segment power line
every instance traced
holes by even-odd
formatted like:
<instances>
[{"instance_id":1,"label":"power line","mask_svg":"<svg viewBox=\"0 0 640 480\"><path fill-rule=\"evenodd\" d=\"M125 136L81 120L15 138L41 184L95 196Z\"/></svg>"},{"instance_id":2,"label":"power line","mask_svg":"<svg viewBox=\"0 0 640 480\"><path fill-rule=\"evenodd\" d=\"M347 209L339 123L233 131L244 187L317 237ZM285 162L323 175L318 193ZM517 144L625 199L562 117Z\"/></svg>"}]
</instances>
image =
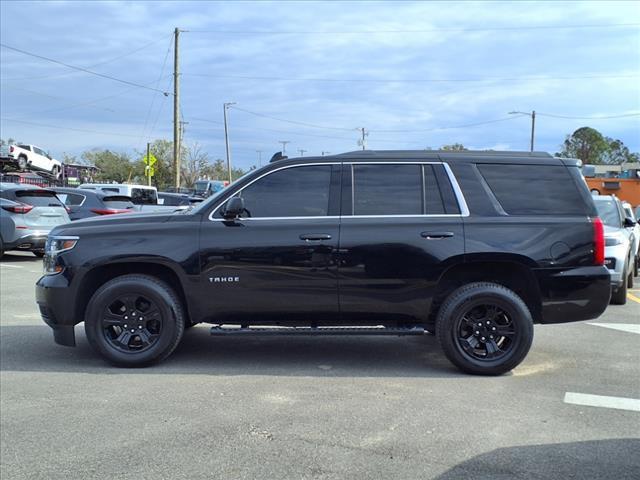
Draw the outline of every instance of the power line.
<instances>
[{"instance_id":1,"label":"power line","mask_svg":"<svg viewBox=\"0 0 640 480\"><path fill-rule=\"evenodd\" d=\"M2 117L1 116L0 120L31 125L44 127L49 128L65 130L74 131L85 133L91 133L105 135L136 138L140 137L137 135L127 134L123 133L107 132L69 127L64 127L56 125L52 125L33 122L10 118Z\"/></svg>"},{"instance_id":2,"label":"power line","mask_svg":"<svg viewBox=\"0 0 640 480\"><path fill-rule=\"evenodd\" d=\"M54 59L29 52L0 43L0 46L19 53L48 61L65 66L69 68L91 74L100 77L118 82L136 87L153 91L159 92L168 97L170 93L159 90L155 88L132 82L96 72L87 69L62 62Z\"/></svg>"},{"instance_id":3,"label":"power line","mask_svg":"<svg viewBox=\"0 0 640 480\"><path fill-rule=\"evenodd\" d=\"M242 80L275 81L316 82L347 83L378 83L382 84L395 83L433 83L480 82L508 82L531 81L560 80L603 79L618 78L635 78L640 77L640 72L631 74L615 74L611 75L607 74L587 74L572 76L538 76L504 77L466 78L410 79L398 79L348 78L323 78L311 77L303 78L268 76L228 75L196 73L189 73L183 75L190 76L212 78Z\"/></svg>"},{"instance_id":4,"label":"power line","mask_svg":"<svg viewBox=\"0 0 640 480\"><path fill-rule=\"evenodd\" d=\"M625 118L632 117L636 117L640 116L640 113L634 113L613 115L599 116L589 116L585 117L575 116L568 116L552 114L541 113L537 112L536 115L549 117L554 118L566 119L589 120L610 119Z\"/></svg>"},{"instance_id":5,"label":"power line","mask_svg":"<svg viewBox=\"0 0 640 480\"><path fill-rule=\"evenodd\" d=\"M395 34L418 33L447 32L445 31L456 32L488 31L553 30L604 28L623 28L640 26L640 23L615 23L613 24L550 25L508 26L478 27L444 27L425 29L397 30L335 30L331 31L323 30L219 30L190 30L191 33L209 33L222 34L255 35L332 35L343 34L348 35Z\"/></svg>"},{"instance_id":6,"label":"power line","mask_svg":"<svg viewBox=\"0 0 640 480\"><path fill-rule=\"evenodd\" d=\"M524 116L526 114L522 114L518 115L512 115L505 117L479 122L451 126L437 127L426 129L400 130L369 130L370 132L383 133L417 133L452 129L467 128L489 124L507 121Z\"/></svg>"},{"instance_id":7,"label":"power line","mask_svg":"<svg viewBox=\"0 0 640 480\"><path fill-rule=\"evenodd\" d=\"M331 127L327 126L323 126L302 122L291 120L283 119L259 113L251 111L234 106L233 108L240 111L256 116L261 117L292 124L314 128L333 130L346 131L353 131L353 128Z\"/></svg>"},{"instance_id":8,"label":"power line","mask_svg":"<svg viewBox=\"0 0 640 480\"><path fill-rule=\"evenodd\" d=\"M104 65L126 57L138 52L158 43L163 40L169 36L166 35L158 39L148 43L140 47L128 52L109 59L101 62L90 65L84 68L89 69ZM15 77L3 79L6 81L22 80L33 80L49 78L55 78L65 76L70 73L63 73L59 74L46 75L31 77Z\"/></svg>"}]
</instances>

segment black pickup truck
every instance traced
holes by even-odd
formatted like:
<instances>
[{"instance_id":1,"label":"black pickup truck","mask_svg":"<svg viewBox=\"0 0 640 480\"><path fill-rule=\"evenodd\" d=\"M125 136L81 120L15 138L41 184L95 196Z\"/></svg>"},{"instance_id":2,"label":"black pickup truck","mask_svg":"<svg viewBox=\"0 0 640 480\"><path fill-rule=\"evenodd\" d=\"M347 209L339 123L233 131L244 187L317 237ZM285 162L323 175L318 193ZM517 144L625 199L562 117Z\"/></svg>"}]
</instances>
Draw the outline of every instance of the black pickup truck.
<instances>
[{"instance_id":1,"label":"black pickup truck","mask_svg":"<svg viewBox=\"0 0 640 480\"><path fill-rule=\"evenodd\" d=\"M53 328L56 343L75 346L74 325L84 321L88 342L109 362L122 367L145 366L168 357L180 342L184 329L201 322L212 323L212 335L417 335L435 333L446 356L464 372L494 375L510 371L524 359L532 343L534 322L545 324L595 319L607 308L610 295L610 278L604 263L603 226L575 160L554 158L545 153L404 151L360 151L332 156L281 159L251 173L189 211L167 215L116 215L106 218L83 220L53 229L46 247L45 274L37 283L36 295L43 320Z\"/></svg>"}]
</instances>

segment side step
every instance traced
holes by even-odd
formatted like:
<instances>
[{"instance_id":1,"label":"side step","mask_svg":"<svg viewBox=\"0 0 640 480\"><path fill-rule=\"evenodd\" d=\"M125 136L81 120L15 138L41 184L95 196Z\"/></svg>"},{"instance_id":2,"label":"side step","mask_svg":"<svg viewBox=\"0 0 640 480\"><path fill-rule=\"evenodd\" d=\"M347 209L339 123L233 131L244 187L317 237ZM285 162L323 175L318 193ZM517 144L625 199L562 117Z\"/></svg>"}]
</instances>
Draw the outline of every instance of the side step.
<instances>
[{"instance_id":1,"label":"side step","mask_svg":"<svg viewBox=\"0 0 640 480\"><path fill-rule=\"evenodd\" d=\"M426 332L423 327L416 326L408 328L392 327L296 327L227 327L215 326L210 329L211 335L218 336L243 336L306 335L389 335L397 336L418 335L424 335Z\"/></svg>"}]
</instances>

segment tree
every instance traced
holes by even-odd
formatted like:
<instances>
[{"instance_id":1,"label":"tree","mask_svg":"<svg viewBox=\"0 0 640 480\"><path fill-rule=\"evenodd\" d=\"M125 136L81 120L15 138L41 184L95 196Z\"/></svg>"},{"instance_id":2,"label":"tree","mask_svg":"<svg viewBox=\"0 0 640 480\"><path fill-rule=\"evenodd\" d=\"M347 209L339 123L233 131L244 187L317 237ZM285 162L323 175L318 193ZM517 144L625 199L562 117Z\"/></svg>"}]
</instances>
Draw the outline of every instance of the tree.
<instances>
[{"instance_id":1,"label":"tree","mask_svg":"<svg viewBox=\"0 0 640 480\"><path fill-rule=\"evenodd\" d=\"M617 165L627 163L638 162L640 158L640 154L630 152L629 148L620 140L607 137L606 138L609 147L607 153L606 151L603 157L603 163L608 164L615 164Z\"/></svg>"},{"instance_id":2,"label":"tree","mask_svg":"<svg viewBox=\"0 0 640 480\"><path fill-rule=\"evenodd\" d=\"M602 164L605 156L609 149L609 144L604 136L597 130L590 127L581 127L571 134L567 136L563 144L563 149L557 156L576 158L580 159L585 164Z\"/></svg>"},{"instance_id":3,"label":"tree","mask_svg":"<svg viewBox=\"0 0 640 480\"><path fill-rule=\"evenodd\" d=\"M16 140L10 137L5 140L4 139L0 139L0 146L10 145L18 143Z\"/></svg>"},{"instance_id":4,"label":"tree","mask_svg":"<svg viewBox=\"0 0 640 480\"><path fill-rule=\"evenodd\" d=\"M150 153L155 157L157 161L154 167L155 172L151 182L160 190L162 190L169 186L175 186L175 174L173 156L173 142L161 139L158 139L150 144ZM140 175L135 181L146 184L145 167L143 162L143 158L147 151L142 152L137 152L140 159L136 162L137 170L140 171ZM184 160L186 156L186 148L182 145L181 152L181 159Z\"/></svg>"},{"instance_id":5,"label":"tree","mask_svg":"<svg viewBox=\"0 0 640 480\"><path fill-rule=\"evenodd\" d=\"M463 145L459 143L455 143L453 144L443 145L440 150L449 151L467 151L468 149Z\"/></svg>"},{"instance_id":6,"label":"tree","mask_svg":"<svg viewBox=\"0 0 640 480\"><path fill-rule=\"evenodd\" d=\"M132 163L129 155L125 153L119 153L108 150L103 150L95 149L90 151L85 151L82 155L82 159L90 165L94 165L99 169L99 173L95 176L97 181L122 183L126 182L140 174L140 170L137 165Z\"/></svg>"},{"instance_id":7,"label":"tree","mask_svg":"<svg viewBox=\"0 0 640 480\"><path fill-rule=\"evenodd\" d=\"M210 173L211 163L210 165L208 153L203 151L201 145L196 142L187 148L186 156L183 158L181 168L182 182L186 188L191 188L198 179L203 177Z\"/></svg>"}]
</instances>

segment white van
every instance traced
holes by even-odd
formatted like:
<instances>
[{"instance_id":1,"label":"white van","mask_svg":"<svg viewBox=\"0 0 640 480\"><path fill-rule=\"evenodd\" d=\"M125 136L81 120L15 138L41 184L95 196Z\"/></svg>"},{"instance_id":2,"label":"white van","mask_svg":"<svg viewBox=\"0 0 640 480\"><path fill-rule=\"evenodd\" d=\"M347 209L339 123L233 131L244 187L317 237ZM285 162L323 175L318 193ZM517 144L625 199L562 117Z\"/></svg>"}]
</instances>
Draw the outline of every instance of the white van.
<instances>
[{"instance_id":1,"label":"white van","mask_svg":"<svg viewBox=\"0 0 640 480\"><path fill-rule=\"evenodd\" d=\"M106 183L102 184L92 183L85 183L87 184L82 184L77 188L95 190L106 192L111 192L130 197L132 201L136 205L158 205L158 199L157 191L156 187L143 185L123 184L112 184Z\"/></svg>"}]
</instances>

